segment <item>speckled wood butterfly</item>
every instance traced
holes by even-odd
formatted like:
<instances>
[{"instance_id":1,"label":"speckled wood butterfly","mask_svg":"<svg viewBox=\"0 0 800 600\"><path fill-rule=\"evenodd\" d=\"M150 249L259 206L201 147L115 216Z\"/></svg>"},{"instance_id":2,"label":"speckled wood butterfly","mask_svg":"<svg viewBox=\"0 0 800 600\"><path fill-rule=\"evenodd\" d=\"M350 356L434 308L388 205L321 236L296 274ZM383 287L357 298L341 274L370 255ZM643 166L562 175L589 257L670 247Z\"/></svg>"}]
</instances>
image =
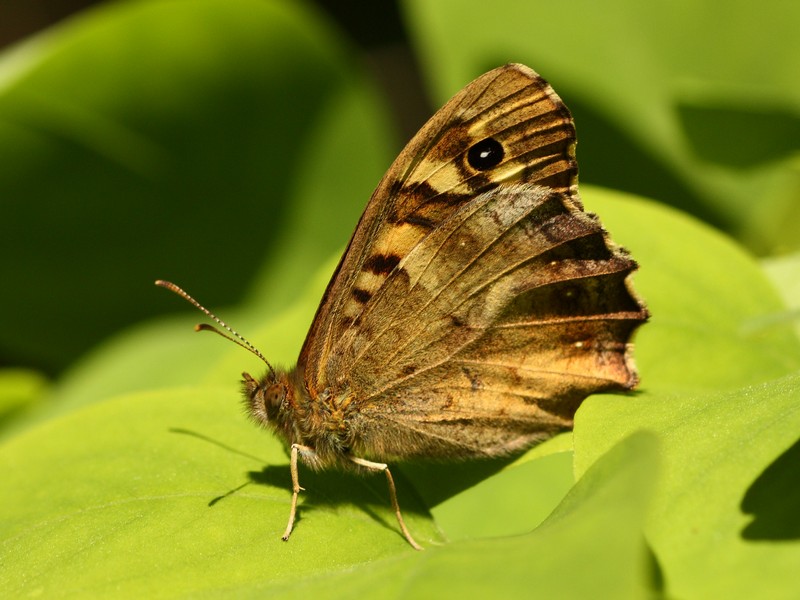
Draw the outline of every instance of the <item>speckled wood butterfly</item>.
<instances>
[{"instance_id":1,"label":"speckled wood butterfly","mask_svg":"<svg viewBox=\"0 0 800 600\"><path fill-rule=\"evenodd\" d=\"M284 541L292 532L299 490L298 457L315 470L333 466L385 472L399 526L411 546L420 549L403 522L391 473L384 461L413 458L458 459L504 455L519 451L572 426L575 411L586 396L599 391L632 389L638 380L631 356L631 335L649 316L631 288L630 275L638 265L612 241L595 216L584 212L577 190L576 135L570 112L549 85L527 66L510 64L484 74L458 93L424 125L391 166L374 193L327 288L294 369L287 372L274 369L259 352L171 282L156 282L188 299L223 326L267 364L268 371L260 380L243 373L246 403L252 419L276 432L289 445L293 496Z\"/></svg>"}]
</instances>

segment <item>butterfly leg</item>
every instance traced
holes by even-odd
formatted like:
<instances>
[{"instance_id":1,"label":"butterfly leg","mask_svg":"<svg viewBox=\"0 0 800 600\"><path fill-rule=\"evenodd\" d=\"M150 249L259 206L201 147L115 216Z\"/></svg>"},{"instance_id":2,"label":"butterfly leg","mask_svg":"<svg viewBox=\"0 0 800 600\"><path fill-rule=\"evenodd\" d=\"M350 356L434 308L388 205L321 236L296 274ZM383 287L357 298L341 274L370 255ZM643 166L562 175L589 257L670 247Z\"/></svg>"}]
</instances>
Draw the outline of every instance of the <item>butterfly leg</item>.
<instances>
[{"instance_id":1,"label":"butterfly leg","mask_svg":"<svg viewBox=\"0 0 800 600\"><path fill-rule=\"evenodd\" d=\"M298 444L292 444L290 458L290 468L292 480L292 496L289 520L285 531L281 538L285 541L287 541L292 531L296 515L296 511L299 492L304 489L299 485L298 462L298 453L314 455L314 451L312 448Z\"/></svg>"},{"instance_id":2,"label":"butterfly leg","mask_svg":"<svg viewBox=\"0 0 800 600\"><path fill-rule=\"evenodd\" d=\"M398 523L403 534L406 539L415 550L424 550L412 537L403 519L397 498L395 483L387 464L374 462L352 456L348 457L353 463L373 471L381 471L386 474L391 501Z\"/></svg>"}]
</instances>

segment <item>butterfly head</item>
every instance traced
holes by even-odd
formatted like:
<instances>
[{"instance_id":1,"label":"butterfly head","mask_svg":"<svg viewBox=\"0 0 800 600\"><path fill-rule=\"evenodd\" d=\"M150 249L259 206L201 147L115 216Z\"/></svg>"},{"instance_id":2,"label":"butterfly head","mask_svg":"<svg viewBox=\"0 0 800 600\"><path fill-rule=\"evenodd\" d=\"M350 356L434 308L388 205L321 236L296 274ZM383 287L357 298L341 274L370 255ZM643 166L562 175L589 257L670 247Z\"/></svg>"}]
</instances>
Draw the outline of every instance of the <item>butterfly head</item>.
<instances>
[{"instance_id":1,"label":"butterfly head","mask_svg":"<svg viewBox=\"0 0 800 600\"><path fill-rule=\"evenodd\" d=\"M260 380L253 377L248 373L244 372L242 376L243 391L245 404L249 415L260 425L279 429L291 403L292 388L285 373L279 371L269 370L265 376Z\"/></svg>"}]
</instances>

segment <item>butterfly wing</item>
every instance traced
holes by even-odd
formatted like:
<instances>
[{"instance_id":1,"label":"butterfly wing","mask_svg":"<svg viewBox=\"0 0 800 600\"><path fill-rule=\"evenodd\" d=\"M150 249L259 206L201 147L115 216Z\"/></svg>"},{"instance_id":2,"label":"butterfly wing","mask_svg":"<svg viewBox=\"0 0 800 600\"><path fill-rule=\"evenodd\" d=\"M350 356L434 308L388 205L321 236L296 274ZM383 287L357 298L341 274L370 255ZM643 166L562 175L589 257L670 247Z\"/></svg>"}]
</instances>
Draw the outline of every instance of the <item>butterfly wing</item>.
<instances>
[{"instance_id":1,"label":"butterfly wing","mask_svg":"<svg viewBox=\"0 0 800 600\"><path fill-rule=\"evenodd\" d=\"M510 452L571 426L575 410L586 396L597 391L633 388L637 379L629 352L629 336L648 316L629 288L627 277L637 267L633 260L612 245L597 219L576 207L568 195L536 185L514 183L483 193L460 208L407 254L359 316L359 326L350 328L339 342L346 366L348 392L359 406L354 419L356 451L381 457L494 455Z\"/></svg>"},{"instance_id":2,"label":"butterfly wing","mask_svg":"<svg viewBox=\"0 0 800 600\"><path fill-rule=\"evenodd\" d=\"M456 95L425 124L394 162L374 192L326 291L304 345L296 367L312 400L321 390L333 391L345 386L351 358L342 342L346 332L359 328L360 317L373 297L412 249L476 196L510 182L534 183L567 195L576 206L580 206L576 191L577 167L574 156L575 134L570 113L550 86L527 66L512 64L491 71L478 78ZM495 140L503 149L502 161L490 168L469 155L469 150L487 139Z\"/></svg>"},{"instance_id":3,"label":"butterfly wing","mask_svg":"<svg viewBox=\"0 0 800 600\"><path fill-rule=\"evenodd\" d=\"M525 66L507 65L481 76L450 100L415 136L390 169L374 193L327 290L296 367L312 400L330 412L346 411L351 451L377 457L497 455L520 448L568 427L581 400L595 391L633 388L637 380L629 350L631 334L648 316L632 291L627 278L637 265L625 252L615 247L595 217L585 213L578 197L574 126L568 110L546 82Z\"/></svg>"}]
</instances>

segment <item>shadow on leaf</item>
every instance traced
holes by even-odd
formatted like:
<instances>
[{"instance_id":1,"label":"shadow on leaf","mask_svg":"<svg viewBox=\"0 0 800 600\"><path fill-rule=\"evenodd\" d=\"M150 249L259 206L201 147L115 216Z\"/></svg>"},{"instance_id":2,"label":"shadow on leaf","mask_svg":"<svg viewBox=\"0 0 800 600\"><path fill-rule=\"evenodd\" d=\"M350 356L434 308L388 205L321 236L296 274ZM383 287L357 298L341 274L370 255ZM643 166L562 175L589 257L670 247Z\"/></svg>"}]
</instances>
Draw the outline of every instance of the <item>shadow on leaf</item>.
<instances>
[{"instance_id":1,"label":"shadow on leaf","mask_svg":"<svg viewBox=\"0 0 800 600\"><path fill-rule=\"evenodd\" d=\"M392 512L385 477L380 473L362 475L355 473L333 469L324 471L314 471L300 467L300 484L302 488L295 527L302 521L303 514L320 508L330 509L337 506L353 505L380 525L392 530L397 530L397 525ZM291 494L291 478L288 464L266 466L260 471L251 471L247 474L250 481L244 485L253 484L282 488ZM406 478L394 468L393 474L401 507L404 514L414 513L429 516L429 512ZM381 512L374 510L376 506L386 508ZM245 486L239 486L233 493Z\"/></svg>"},{"instance_id":2,"label":"shadow on leaf","mask_svg":"<svg viewBox=\"0 0 800 600\"><path fill-rule=\"evenodd\" d=\"M248 453L239 450L231 446L200 433L186 429L173 427L169 429L168 432L189 436L204 441L230 452L260 462L264 462L264 459Z\"/></svg>"},{"instance_id":3,"label":"shadow on leaf","mask_svg":"<svg viewBox=\"0 0 800 600\"><path fill-rule=\"evenodd\" d=\"M747 514L752 514L754 518L742 531L742 538L749 540L781 540L800 539L800 513L797 509L800 504L800 480L797 476L800 471L800 439L766 468L747 490L741 503L741 510Z\"/></svg>"},{"instance_id":4,"label":"shadow on leaf","mask_svg":"<svg viewBox=\"0 0 800 600\"><path fill-rule=\"evenodd\" d=\"M352 505L385 527L396 531L396 522L391 511L388 489L383 474L362 474L334 469L316 472L300 464L300 483L304 490L300 496L296 525L301 522L303 513L320 508L329 509L336 506ZM208 506L212 508L220 502L235 495L244 488L253 485L261 485L286 490L287 496L291 494L291 477L288 463L264 466L261 471L250 471L246 474L249 480L208 501ZM429 516L429 512L424 502L407 478L396 468L392 468L399 499L404 514L412 513ZM213 445L223 450L263 463L263 459L235 448L201 433L181 428L169 428L170 432L195 438ZM374 510L376 506L388 509L383 513Z\"/></svg>"},{"instance_id":5,"label":"shadow on leaf","mask_svg":"<svg viewBox=\"0 0 800 600\"><path fill-rule=\"evenodd\" d=\"M499 471L518 457L518 455L493 459L443 462L405 462L390 465L398 490L398 494L403 510L427 515L428 509L469 488ZM388 506L389 500L385 479L381 474L362 474L334 469L316 472L300 465L300 485L314 492L300 494L304 508L313 508L314 504L325 506L346 503L354 504L363 509L369 504L384 503ZM212 500L209 507L252 483L291 490L291 479L288 464L266 466L260 471L248 473L250 481ZM198 432L180 428L170 428L169 432L189 436L207 442L229 452L264 463L264 459L242 451Z\"/></svg>"}]
</instances>

